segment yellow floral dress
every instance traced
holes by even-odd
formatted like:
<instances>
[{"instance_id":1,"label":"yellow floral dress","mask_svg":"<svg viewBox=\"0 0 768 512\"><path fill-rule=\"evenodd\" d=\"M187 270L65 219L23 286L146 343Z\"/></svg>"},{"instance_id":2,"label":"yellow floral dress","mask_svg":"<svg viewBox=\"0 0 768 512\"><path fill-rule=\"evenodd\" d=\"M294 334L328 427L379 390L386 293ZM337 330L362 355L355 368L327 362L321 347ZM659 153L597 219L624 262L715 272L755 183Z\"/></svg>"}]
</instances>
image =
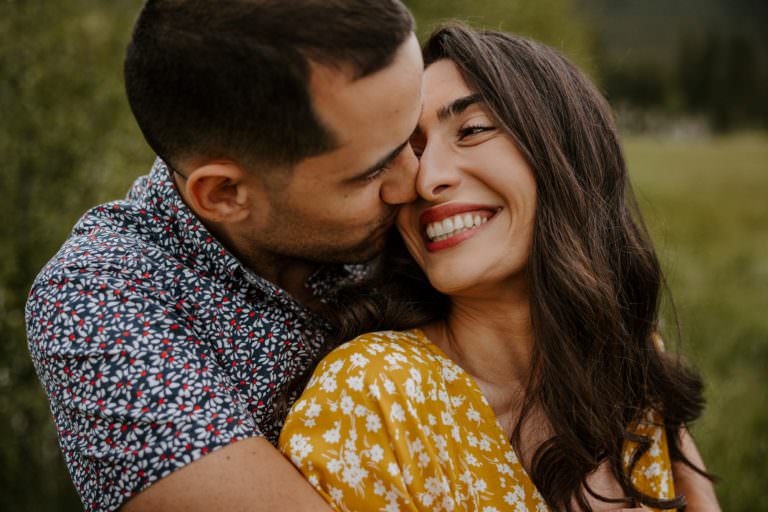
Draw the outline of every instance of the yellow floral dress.
<instances>
[{"instance_id":1,"label":"yellow floral dress","mask_svg":"<svg viewBox=\"0 0 768 512\"><path fill-rule=\"evenodd\" d=\"M525 471L479 388L470 376L417 329L403 332L382 332L366 334L337 348L320 363L301 397L289 413L279 441L279 447L336 511L370 511L546 511L548 507ZM631 476L635 485L645 493L662 498L672 498L674 491L664 429L652 414L639 423L635 431L651 437L653 444L637 464ZM629 464L635 447L628 444L625 449L625 462Z\"/></svg>"}]
</instances>

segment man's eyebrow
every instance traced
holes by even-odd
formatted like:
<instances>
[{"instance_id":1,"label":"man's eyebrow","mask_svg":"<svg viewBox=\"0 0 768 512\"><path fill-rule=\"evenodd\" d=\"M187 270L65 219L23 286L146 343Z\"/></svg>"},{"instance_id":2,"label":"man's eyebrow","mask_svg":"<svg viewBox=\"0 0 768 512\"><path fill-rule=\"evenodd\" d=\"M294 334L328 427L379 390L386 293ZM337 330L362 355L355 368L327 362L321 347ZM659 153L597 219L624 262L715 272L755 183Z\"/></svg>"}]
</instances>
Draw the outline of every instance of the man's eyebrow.
<instances>
[{"instance_id":1,"label":"man's eyebrow","mask_svg":"<svg viewBox=\"0 0 768 512\"><path fill-rule=\"evenodd\" d=\"M359 174L349 179L349 181L354 181L361 180L372 174L382 168L390 164L393 160L397 158L409 142L410 138L401 144L380 160Z\"/></svg>"},{"instance_id":2,"label":"man's eyebrow","mask_svg":"<svg viewBox=\"0 0 768 512\"><path fill-rule=\"evenodd\" d=\"M440 108L437 113L437 117L440 122L443 122L452 117L459 115L470 106L483 101L481 94L474 94L456 99L449 104Z\"/></svg>"}]
</instances>

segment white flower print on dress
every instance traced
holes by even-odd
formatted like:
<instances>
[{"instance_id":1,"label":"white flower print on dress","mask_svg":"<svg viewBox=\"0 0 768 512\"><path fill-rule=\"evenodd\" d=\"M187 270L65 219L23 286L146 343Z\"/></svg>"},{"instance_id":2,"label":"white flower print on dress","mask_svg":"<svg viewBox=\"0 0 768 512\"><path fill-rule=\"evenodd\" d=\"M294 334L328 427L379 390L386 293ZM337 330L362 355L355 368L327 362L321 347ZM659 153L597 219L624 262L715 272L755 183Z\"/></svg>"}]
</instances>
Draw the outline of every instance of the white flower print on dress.
<instances>
[{"instance_id":1,"label":"white flower print on dress","mask_svg":"<svg viewBox=\"0 0 768 512\"><path fill-rule=\"evenodd\" d=\"M301 420L306 414L307 404L289 414L279 446L291 457L294 448L289 441L294 433L301 433L311 440L312 448L300 469L340 512L418 511L422 512L547 511L547 506L523 468L489 405L472 379L425 338L421 331L373 333L338 347L319 368L334 367L333 376L340 385L329 392L320 385L305 390L305 398L323 405L317 424L308 427ZM638 470L646 470L656 478L652 459L638 464ZM648 484L644 473L636 471L632 475L644 484ZM660 463L661 475L669 475L669 466ZM653 488L660 489L662 480L652 482ZM323 383L322 374L316 381Z\"/></svg>"},{"instance_id":2,"label":"white flower print on dress","mask_svg":"<svg viewBox=\"0 0 768 512\"><path fill-rule=\"evenodd\" d=\"M295 434L290 438L291 459L296 466L301 466L304 458L312 452L313 448L309 437L304 436L301 434Z\"/></svg>"}]
</instances>

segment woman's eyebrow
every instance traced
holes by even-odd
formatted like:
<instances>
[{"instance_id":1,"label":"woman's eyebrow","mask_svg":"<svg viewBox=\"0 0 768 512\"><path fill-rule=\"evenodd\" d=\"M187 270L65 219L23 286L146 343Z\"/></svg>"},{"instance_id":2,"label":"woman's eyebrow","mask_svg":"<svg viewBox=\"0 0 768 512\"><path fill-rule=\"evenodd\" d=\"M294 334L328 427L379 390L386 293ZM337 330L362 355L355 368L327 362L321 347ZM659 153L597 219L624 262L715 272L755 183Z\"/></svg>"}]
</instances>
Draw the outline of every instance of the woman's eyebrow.
<instances>
[{"instance_id":1,"label":"woman's eyebrow","mask_svg":"<svg viewBox=\"0 0 768 512\"><path fill-rule=\"evenodd\" d=\"M440 122L443 122L454 116L460 115L463 112L470 106L483 101L481 94L473 94L456 99L449 104L440 108L437 113L437 117Z\"/></svg>"}]
</instances>

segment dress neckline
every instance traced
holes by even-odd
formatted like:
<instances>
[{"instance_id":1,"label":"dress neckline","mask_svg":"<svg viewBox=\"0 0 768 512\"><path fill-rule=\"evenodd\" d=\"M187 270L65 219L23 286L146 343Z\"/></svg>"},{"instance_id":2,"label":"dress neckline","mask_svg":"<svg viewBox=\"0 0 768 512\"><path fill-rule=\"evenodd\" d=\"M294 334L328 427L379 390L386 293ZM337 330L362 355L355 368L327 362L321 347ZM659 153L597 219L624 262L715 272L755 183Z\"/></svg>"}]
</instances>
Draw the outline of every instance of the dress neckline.
<instances>
[{"instance_id":1,"label":"dress neckline","mask_svg":"<svg viewBox=\"0 0 768 512\"><path fill-rule=\"evenodd\" d=\"M506 448L514 457L514 461L518 466L523 476L530 482L531 486L536 487L533 481L499 422L497 416L490 405L482 390L473 377L456 361L451 358L435 343L431 340L421 328L414 328L407 331L412 334L431 352L441 360L445 361L453 367L461 376L465 377L468 383L476 393L480 400L473 400L479 409L483 418L485 418L495 431L495 433L499 438L504 440ZM544 501L537 489L536 490L542 502Z\"/></svg>"}]
</instances>

